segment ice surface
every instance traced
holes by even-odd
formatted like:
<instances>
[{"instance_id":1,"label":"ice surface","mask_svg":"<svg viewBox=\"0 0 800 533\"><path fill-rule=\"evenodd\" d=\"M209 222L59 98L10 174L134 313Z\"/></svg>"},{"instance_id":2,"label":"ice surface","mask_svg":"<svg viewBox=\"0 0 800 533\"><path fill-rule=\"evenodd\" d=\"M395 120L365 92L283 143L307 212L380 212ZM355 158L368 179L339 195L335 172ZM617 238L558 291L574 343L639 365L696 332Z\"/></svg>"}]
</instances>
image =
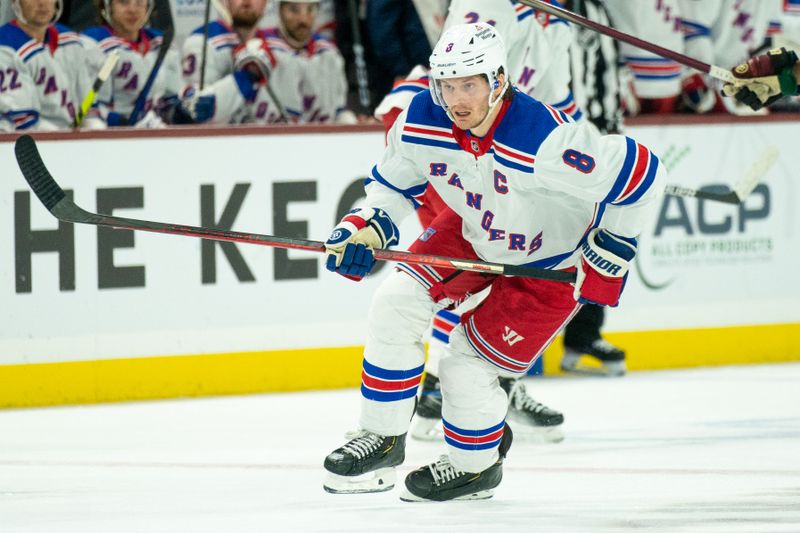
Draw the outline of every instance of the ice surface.
<instances>
[{"instance_id":1,"label":"ice surface","mask_svg":"<svg viewBox=\"0 0 800 533\"><path fill-rule=\"evenodd\" d=\"M343 433L355 425L359 403L357 390L266 395L42 409L0 411L0 533L252 532L539 531L800 532L800 363L632 374L620 379L588 378L530 379L528 389L536 399L565 412L565 442L546 445L516 440L504 467L504 480L492 500L442 503L404 503L399 500L399 487L388 493L361 495L331 495L322 491L323 457L343 442ZM436 458L445 446L411 440L400 476Z\"/></svg>"}]
</instances>

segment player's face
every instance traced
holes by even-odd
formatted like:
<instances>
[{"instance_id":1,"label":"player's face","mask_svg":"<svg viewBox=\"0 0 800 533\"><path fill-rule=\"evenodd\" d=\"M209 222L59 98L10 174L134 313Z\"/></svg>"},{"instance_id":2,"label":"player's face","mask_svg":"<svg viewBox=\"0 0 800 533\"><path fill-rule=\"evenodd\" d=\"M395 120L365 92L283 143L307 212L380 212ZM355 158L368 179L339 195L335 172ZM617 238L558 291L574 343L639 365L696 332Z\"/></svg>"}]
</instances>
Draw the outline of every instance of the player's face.
<instances>
[{"instance_id":1,"label":"player's face","mask_svg":"<svg viewBox=\"0 0 800 533\"><path fill-rule=\"evenodd\" d=\"M314 27L320 4L314 3L281 2L279 13L283 26L290 37L299 42L306 43L310 37Z\"/></svg>"},{"instance_id":2,"label":"player's face","mask_svg":"<svg viewBox=\"0 0 800 533\"><path fill-rule=\"evenodd\" d=\"M251 28L255 26L262 17L265 9L267 0L228 0L228 7L233 21L233 25L237 27L244 27Z\"/></svg>"},{"instance_id":3,"label":"player's face","mask_svg":"<svg viewBox=\"0 0 800 533\"><path fill-rule=\"evenodd\" d=\"M113 0L110 5L111 13L111 19L115 28L119 30L124 34L136 35L146 23L148 7L148 0Z\"/></svg>"},{"instance_id":4,"label":"player's face","mask_svg":"<svg viewBox=\"0 0 800 533\"><path fill-rule=\"evenodd\" d=\"M438 81L445 102L458 127L463 130L474 128L482 122L488 113L490 88L486 77L482 75L475 75L466 77L445 79Z\"/></svg>"},{"instance_id":5,"label":"player's face","mask_svg":"<svg viewBox=\"0 0 800 533\"><path fill-rule=\"evenodd\" d=\"M20 0L20 5L23 16L28 23L35 26L44 26L50 23L55 14L55 10L56 0Z\"/></svg>"}]
</instances>

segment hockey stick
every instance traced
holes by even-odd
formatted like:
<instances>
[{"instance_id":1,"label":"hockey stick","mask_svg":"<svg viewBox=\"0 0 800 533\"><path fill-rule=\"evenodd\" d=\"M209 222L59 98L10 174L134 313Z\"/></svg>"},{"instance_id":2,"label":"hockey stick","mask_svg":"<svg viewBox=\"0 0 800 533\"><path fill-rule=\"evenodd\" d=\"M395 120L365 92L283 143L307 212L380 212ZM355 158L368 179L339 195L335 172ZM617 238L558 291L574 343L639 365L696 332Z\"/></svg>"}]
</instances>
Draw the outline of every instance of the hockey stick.
<instances>
[{"instance_id":1,"label":"hockey stick","mask_svg":"<svg viewBox=\"0 0 800 533\"><path fill-rule=\"evenodd\" d=\"M52 215L61 221L132 230L197 237L213 240L247 243L282 248L304 250L325 253L324 242L280 237L261 234L232 231L214 228L189 226L102 215L85 211L72 201L54 179L45 166L32 137L24 134L15 141L15 153L19 167L32 190ZM381 249L373 251L376 259L426 265L492 274L575 283L575 273L531 267L502 264Z\"/></svg>"},{"instance_id":2,"label":"hockey stick","mask_svg":"<svg viewBox=\"0 0 800 533\"><path fill-rule=\"evenodd\" d=\"M368 112L370 105L370 95L368 87L368 75L365 57L365 52L361 36L360 27L360 20L355 0L348 0L348 7L352 29L354 62L358 87L359 102L362 107L364 112Z\"/></svg>"},{"instance_id":3,"label":"hockey stick","mask_svg":"<svg viewBox=\"0 0 800 533\"><path fill-rule=\"evenodd\" d=\"M666 193L674 196L691 197L733 204L742 204L761 181L777 159L780 150L775 146L770 146L760 155L738 182L734 185L732 190L726 193L716 193L687 188L675 185L668 185L664 188Z\"/></svg>"},{"instance_id":4,"label":"hockey stick","mask_svg":"<svg viewBox=\"0 0 800 533\"><path fill-rule=\"evenodd\" d=\"M563 19L578 25L595 31L669 59L683 65L708 74L712 77L725 82L734 83L734 78L730 70L717 66L709 64L638 38L605 25L598 23L557 6L548 3L543 0L517 0L522 4Z\"/></svg>"},{"instance_id":5,"label":"hockey stick","mask_svg":"<svg viewBox=\"0 0 800 533\"><path fill-rule=\"evenodd\" d=\"M134 107L128 119L127 124L133 126L140 119L150 92L171 45L174 35L174 23L169 0L162 0L158 6L158 13L163 23L163 33L161 46L159 49L155 62L138 97L135 102Z\"/></svg>"},{"instance_id":6,"label":"hockey stick","mask_svg":"<svg viewBox=\"0 0 800 533\"><path fill-rule=\"evenodd\" d=\"M207 0L204 15L203 37L201 57L199 88L201 92L204 87L207 56L207 48L209 32L210 14L212 0Z\"/></svg>"},{"instance_id":7,"label":"hockey stick","mask_svg":"<svg viewBox=\"0 0 800 533\"><path fill-rule=\"evenodd\" d=\"M210 0L218 14L228 26L232 27L233 23L233 18L229 11L223 4L221 0ZM264 86L269 96L273 101L283 122L288 123L288 118L284 107L268 83ZM203 64L205 59L206 46L204 41L203 54ZM200 90L202 90L202 82L204 75L204 71L203 69L201 80ZM205 32L208 32L208 21L207 19ZM200 67L204 69L203 65Z\"/></svg>"},{"instance_id":8,"label":"hockey stick","mask_svg":"<svg viewBox=\"0 0 800 533\"><path fill-rule=\"evenodd\" d=\"M110 75L119 58L119 52L115 50L110 53L104 61L91 88L83 100L73 122L73 128L79 128L89 110L93 104L98 92Z\"/></svg>"}]
</instances>

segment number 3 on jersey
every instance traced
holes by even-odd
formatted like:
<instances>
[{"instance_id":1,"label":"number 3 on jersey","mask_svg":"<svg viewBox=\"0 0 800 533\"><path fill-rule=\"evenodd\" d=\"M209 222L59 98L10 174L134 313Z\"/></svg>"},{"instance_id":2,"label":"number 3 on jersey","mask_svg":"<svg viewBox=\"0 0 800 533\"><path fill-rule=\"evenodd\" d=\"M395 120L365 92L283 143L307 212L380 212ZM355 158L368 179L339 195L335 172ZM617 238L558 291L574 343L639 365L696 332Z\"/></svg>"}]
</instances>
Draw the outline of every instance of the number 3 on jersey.
<instances>
[{"instance_id":1,"label":"number 3 on jersey","mask_svg":"<svg viewBox=\"0 0 800 533\"><path fill-rule=\"evenodd\" d=\"M595 160L590 156L572 149L568 149L562 153L562 161L567 165L574 168L583 173L588 173L592 172L595 166Z\"/></svg>"}]
</instances>

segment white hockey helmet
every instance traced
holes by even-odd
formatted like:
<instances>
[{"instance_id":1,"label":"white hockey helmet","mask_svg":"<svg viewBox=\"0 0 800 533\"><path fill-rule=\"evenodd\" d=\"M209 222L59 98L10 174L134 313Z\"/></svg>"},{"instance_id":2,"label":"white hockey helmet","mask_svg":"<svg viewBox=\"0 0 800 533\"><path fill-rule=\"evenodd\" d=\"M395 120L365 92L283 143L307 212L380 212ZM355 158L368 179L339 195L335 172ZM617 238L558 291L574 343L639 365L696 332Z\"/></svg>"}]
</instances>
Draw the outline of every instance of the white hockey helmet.
<instances>
[{"instance_id":1,"label":"white hockey helmet","mask_svg":"<svg viewBox=\"0 0 800 533\"><path fill-rule=\"evenodd\" d=\"M27 21L24 17L22 10L22 8L20 4L21 0L11 0L11 6L14 13L17 19L24 23L27 23ZM62 13L63 9L63 4L62 0L55 0L55 12L53 17L50 23L57 21L60 17Z\"/></svg>"},{"instance_id":2,"label":"white hockey helmet","mask_svg":"<svg viewBox=\"0 0 800 533\"><path fill-rule=\"evenodd\" d=\"M503 40L493 26L482 22L454 25L444 32L436 45L430 58L430 88L434 102L442 107L450 114L442 94L439 81L445 79L482 75L486 77L490 87L489 100L490 111L498 103L508 86L507 57ZM502 69L505 74L506 80L496 99L492 98L493 92L501 85L498 76Z\"/></svg>"},{"instance_id":3,"label":"white hockey helmet","mask_svg":"<svg viewBox=\"0 0 800 533\"><path fill-rule=\"evenodd\" d=\"M110 25L112 25L111 10L111 4L113 0L103 0L102 4L101 13L104 20ZM154 7L154 0L147 0L147 10L145 18L145 22L149 19Z\"/></svg>"}]
</instances>

